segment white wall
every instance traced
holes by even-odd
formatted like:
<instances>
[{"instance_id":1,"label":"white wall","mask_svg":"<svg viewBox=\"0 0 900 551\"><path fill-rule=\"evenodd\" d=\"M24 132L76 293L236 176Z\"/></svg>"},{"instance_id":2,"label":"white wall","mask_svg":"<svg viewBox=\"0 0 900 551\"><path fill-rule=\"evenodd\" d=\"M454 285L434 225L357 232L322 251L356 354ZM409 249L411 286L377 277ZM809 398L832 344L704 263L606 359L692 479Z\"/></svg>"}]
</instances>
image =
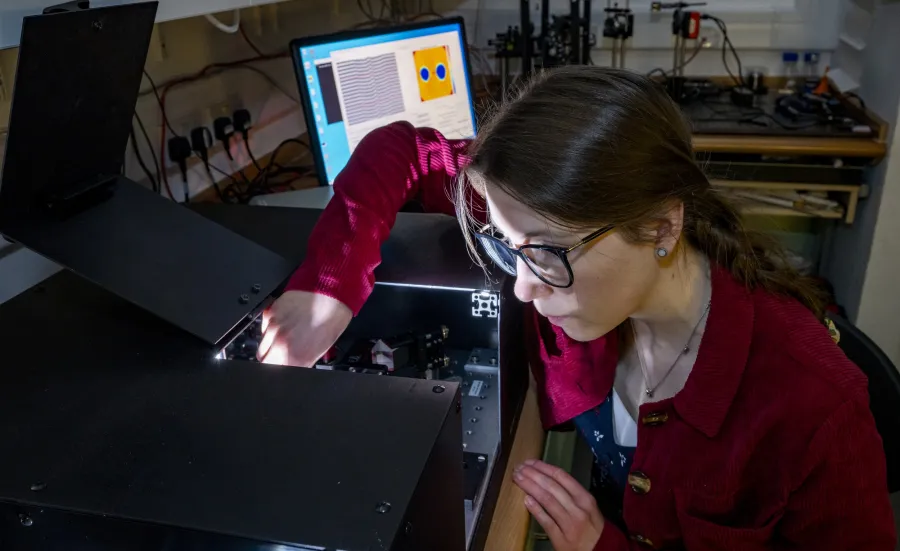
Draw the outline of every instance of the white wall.
<instances>
[{"instance_id":1,"label":"white wall","mask_svg":"<svg viewBox=\"0 0 900 551\"><path fill-rule=\"evenodd\" d=\"M829 63L831 52L837 42L840 0L710 0L707 6L696 8L726 20L730 37L738 52L744 67L762 67L770 74L782 74L782 51L816 51L822 54L819 66L821 70ZM629 68L646 72L658 67L667 68L672 66L671 37L671 12L650 13L648 1L636 0L630 3L635 15L635 35L629 42L625 63ZM487 41L511 25L519 25L518 0L467 0L451 11L466 18L470 43L487 49ZM702 23L701 35L710 39L715 47L701 53L687 68L687 74L704 76L725 74L721 59L722 38L717 27L708 21ZM595 0L592 4L592 21L597 35L602 39L603 8L607 2ZM569 0L550 0L551 13L564 14L568 11ZM609 41L600 45L606 51L593 54L595 64L609 64ZM532 0L532 23L539 25L539 0ZM735 63L729 58L732 68Z\"/></svg>"},{"instance_id":2,"label":"white wall","mask_svg":"<svg viewBox=\"0 0 900 551\"><path fill-rule=\"evenodd\" d=\"M900 171L900 140L893 139L887 157L870 174L871 197L860 204L856 223L851 227L840 228L837 234L828 275L835 285L839 298L847 307L850 318L880 346L896 365L900 365L900 325L896 320L900 307L900 289L897 284L900 277ZM900 121L900 74L897 70L896 58L900 48L900 3L886 4L879 2L862 60L862 74L860 92L869 106L890 124L894 138Z\"/></svg>"}]
</instances>

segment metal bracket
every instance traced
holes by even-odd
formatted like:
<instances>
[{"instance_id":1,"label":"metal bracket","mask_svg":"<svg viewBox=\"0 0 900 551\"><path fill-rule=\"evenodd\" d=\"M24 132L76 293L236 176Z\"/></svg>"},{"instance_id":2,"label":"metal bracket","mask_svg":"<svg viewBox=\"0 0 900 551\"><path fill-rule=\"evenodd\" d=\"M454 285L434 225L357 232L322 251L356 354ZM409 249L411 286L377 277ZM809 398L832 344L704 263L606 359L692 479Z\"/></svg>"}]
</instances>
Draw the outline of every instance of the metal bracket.
<instances>
[{"instance_id":1,"label":"metal bracket","mask_svg":"<svg viewBox=\"0 0 900 551\"><path fill-rule=\"evenodd\" d=\"M473 317L480 317L497 318L499 314L499 294L485 291L472 293L472 313Z\"/></svg>"}]
</instances>

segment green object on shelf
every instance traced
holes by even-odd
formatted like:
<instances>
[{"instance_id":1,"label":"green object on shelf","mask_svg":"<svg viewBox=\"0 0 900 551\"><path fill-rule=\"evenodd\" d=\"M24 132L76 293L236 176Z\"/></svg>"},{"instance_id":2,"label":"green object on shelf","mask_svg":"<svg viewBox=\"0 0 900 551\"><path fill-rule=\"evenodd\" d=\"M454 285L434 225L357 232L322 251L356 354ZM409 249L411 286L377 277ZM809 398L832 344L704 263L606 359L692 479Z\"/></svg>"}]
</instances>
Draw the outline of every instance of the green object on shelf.
<instances>
[{"instance_id":1,"label":"green object on shelf","mask_svg":"<svg viewBox=\"0 0 900 551\"><path fill-rule=\"evenodd\" d=\"M575 431L550 431L547 436L542 458L544 462L562 468L571 474L587 487L590 480L590 467L592 460L588 449L587 467L584 466L585 462L584 453L587 448L581 444ZM526 551L553 551L552 545L542 527L531 517L528 537L525 547Z\"/></svg>"}]
</instances>

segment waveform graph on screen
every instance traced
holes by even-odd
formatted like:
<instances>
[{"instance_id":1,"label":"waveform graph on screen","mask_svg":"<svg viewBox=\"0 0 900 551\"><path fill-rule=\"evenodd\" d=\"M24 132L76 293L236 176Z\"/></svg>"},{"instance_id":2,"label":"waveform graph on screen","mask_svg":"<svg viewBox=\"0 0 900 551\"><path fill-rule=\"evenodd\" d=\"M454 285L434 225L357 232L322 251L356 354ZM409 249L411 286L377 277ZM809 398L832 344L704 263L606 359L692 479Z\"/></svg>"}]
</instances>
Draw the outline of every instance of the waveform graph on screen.
<instances>
[{"instance_id":1,"label":"waveform graph on screen","mask_svg":"<svg viewBox=\"0 0 900 551\"><path fill-rule=\"evenodd\" d=\"M424 102L450 96L455 92L451 73L449 48L445 46L438 46L415 51L413 53L415 65L418 73L418 83L421 100Z\"/></svg>"}]
</instances>

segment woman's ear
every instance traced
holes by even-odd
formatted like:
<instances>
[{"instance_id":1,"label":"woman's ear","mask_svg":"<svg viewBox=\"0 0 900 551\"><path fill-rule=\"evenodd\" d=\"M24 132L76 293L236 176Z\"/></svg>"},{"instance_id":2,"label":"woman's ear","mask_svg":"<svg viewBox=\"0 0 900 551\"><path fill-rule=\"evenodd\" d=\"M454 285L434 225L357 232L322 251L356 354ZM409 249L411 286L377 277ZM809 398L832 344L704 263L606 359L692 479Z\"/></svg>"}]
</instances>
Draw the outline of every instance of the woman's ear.
<instances>
[{"instance_id":1,"label":"woman's ear","mask_svg":"<svg viewBox=\"0 0 900 551\"><path fill-rule=\"evenodd\" d=\"M669 254L673 252L678 243L683 229L684 219L684 207L683 203L679 201L671 206L662 216L658 221L656 231L656 241L655 246L657 251L664 249Z\"/></svg>"}]
</instances>

